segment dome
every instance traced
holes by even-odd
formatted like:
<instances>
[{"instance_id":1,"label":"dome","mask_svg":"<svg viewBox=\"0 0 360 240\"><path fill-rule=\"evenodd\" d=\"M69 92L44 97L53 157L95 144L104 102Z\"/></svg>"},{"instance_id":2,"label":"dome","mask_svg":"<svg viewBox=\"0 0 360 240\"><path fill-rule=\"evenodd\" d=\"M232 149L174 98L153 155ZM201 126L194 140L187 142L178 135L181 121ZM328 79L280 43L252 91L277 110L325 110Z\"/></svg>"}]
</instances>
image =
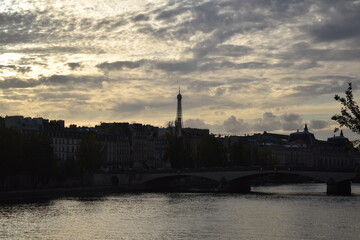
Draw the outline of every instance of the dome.
<instances>
[{"instance_id":1,"label":"dome","mask_svg":"<svg viewBox=\"0 0 360 240\"><path fill-rule=\"evenodd\" d=\"M292 142L303 143L307 145L311 145L314 144L316 139L315 140L314 134L309 132L308 129L307 124L305 124L304 131L300 132L299 133L299 129L297 132L290 134L289 140L290 144Z\"/></svg>"},{"instance_id":2,"label":"dome","mask_svg":"<svg viewBox=\"0 0 360 240\"><path fill-rule=\"evenodd\" d=\"M334 137L328 138L328 140L326 141L339 145L346 145L350 142L348 138L344 137L343 131L341 129L340 136L335 136L334 134Z\"/></svg>"}]
</instances>

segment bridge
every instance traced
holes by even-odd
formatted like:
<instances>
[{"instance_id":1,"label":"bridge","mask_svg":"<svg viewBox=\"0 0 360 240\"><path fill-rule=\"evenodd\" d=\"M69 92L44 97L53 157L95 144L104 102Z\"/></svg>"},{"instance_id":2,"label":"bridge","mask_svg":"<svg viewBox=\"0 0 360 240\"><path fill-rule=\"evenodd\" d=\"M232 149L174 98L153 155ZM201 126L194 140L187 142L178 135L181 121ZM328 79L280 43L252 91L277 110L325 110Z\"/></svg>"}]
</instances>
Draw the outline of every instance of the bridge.
<instances>
[{"instance_id":1,"label":"bridge","mask_svg":"<svg viewBox=\"0 0 360 240\"><path fill-rule=\"evenodd\" d=\"M356 171L344 171L309 169L259 169L219 169L215 170L207 169L164 170L138 171L126 171L118 173L114 173L98 174L94 175L93 182L96 185L112 185L117 186L121 189L128 190L155 191L169 190L184 179L188 179L187 186L188 189L207 186L213 191L220 192L251 192L251 180L268 175L292 175L310 178L319 182L323 182L327 184L327 194L342 194L346 195L351 194L351 181L357 177ZM204 181L199 181L199 179Z\"/></svg>"}]
</instances>

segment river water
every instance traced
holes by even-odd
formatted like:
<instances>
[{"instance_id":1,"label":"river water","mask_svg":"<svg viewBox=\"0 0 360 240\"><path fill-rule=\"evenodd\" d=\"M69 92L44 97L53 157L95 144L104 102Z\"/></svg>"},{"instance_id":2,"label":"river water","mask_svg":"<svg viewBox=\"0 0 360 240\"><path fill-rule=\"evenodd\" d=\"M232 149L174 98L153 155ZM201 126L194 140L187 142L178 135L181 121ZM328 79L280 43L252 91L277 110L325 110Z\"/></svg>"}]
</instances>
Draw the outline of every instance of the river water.
<instances>
[{"instance_id":1,"label":"river water","mask_svg":"<svg viewBox=\"0 0 360 240\"><path fill-rule=\"evenodd\" d=\"M0 205L0 239L242 239L250 240L254 239L279 240L315 240L319 239L334 240L360 240L360 184L352 184L352 196L326 196L326 184L300 184L298 185L289 185L258 187L252 187L252 194L212 194L190 193L166 193L116 194L93 198L62 198L44 202Z\"/></svg>"}]
</instances>

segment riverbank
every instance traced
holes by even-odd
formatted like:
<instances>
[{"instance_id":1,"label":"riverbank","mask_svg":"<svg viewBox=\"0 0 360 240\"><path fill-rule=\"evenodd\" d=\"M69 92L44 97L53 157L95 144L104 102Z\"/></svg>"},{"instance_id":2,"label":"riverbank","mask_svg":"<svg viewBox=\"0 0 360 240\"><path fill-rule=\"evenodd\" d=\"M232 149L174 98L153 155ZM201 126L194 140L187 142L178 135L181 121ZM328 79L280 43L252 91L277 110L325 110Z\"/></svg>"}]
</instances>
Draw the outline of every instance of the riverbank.
<instances>
[{"instance_id":1,"label":"riverbank","mask_svg":"<svg viewBox=\"0 0 360 240\"><path fill-rule=\"evenodd\" d=\"M81 187L69 187L47 188L15 190L6 190L0 191L0 204L31 202L51 200L54 199L70 197L97 197L124 192L172 192L195 193L212 193L223 192L214 187L203 185L196 187L196 185L185 185L183 186L177 186L175 185L169 188L165 189L152 188L146 189L134 187L133 188L116 186L117 185L108 185ZM289 181L289 179L276 178L263 177L258 180L251 182L251 186L255 187L264 186L274 186L286 184L295 184L293 185L308 183L309 179L297 178L291 179L294 181ZM360 184L359 178L352 182L355 183ZM250 188L248 192L251 192Z\"/></svg>"},{"instance_id":2,"label":"riverbank","mask_svg":"<svg viewBox=\"0 0 360 240\"><path fill-rule=\"evenodd\" d=\"M96 197L108 194L121 192L118 190L120 188L108 186L102 187L90 187L68 188L58 188L44 189L26 190L22 190L4 191L0 192L0 203L9 203L30 202L35 201L48 200L65 197Z\"/></svg>"}]
</instances>

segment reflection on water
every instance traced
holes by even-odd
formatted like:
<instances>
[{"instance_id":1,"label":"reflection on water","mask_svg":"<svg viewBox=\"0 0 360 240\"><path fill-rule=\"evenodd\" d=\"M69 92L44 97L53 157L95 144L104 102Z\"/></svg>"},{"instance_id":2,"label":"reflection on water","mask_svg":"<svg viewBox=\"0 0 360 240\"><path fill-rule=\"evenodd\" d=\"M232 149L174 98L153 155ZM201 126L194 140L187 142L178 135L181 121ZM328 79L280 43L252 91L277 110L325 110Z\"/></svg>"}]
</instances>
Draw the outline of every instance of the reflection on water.
<instances>
[{"instance_id":1,"label":"reflection on water","mask_svg":"<svg viewBox=\"0 0 360 240\"><path fill-rule=\"evenodd\" d=\"M182 193L122 194L112 195L100 198L68 198L39 203L8 205L0 205L0 239L144 239L276 239L350 239L357 239L360 234L360 184L353 184L352 189L354 194L350 196L326 196L323 184L302 184L300 185L288 185L265 187L253 187L253 194L204 194Z\"/></svg>"}]
</instances>

